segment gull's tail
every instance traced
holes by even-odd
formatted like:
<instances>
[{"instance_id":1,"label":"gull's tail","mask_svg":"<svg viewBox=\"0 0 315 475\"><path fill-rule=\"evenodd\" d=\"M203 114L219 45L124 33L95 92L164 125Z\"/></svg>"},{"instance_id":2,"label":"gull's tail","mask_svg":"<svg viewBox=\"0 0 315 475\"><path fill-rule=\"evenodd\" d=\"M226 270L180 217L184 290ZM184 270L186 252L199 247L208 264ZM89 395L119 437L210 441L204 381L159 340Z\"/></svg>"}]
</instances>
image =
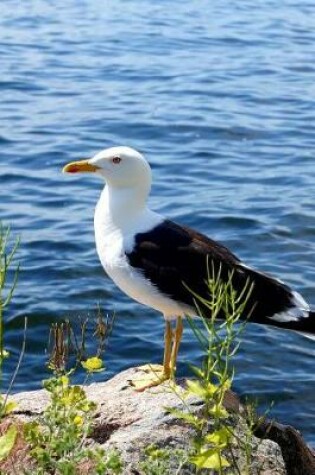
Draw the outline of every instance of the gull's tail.
<instances>
[{"instance_id":1,"label":"gull's tail","mask_svg":"<svg viewBox=\"0 0 315 475\"><path fill-rule=\"evenodd\" d=\"M269 318L268 323L278 327L296 331L311 336L315 339L315 312L311 310L306 311L306 310L299 307L293 307L284 311L283 314L279 316L279 314ZM294 316L296 318L291 318Z\"/></svg>"},{"instance_id":2,"label":"gull's tail","mask_svg":"<svg viewBox=\"0 0 315 475\"><path fill-rule=\"evenodd\" d=\"M295 331L300 333L306 337L315 341L315 311L310 310L308 311L296 307L284 310L282 314L278 314L271 317L267 317L265 323L276 327L290 330Z\"/></svg>"},{"instance_id":3,"label":"gull's tail","mask_svg":"<svg viewBox=\"0 0 315 475\"><path fill-rule=\"evenodd\" d=\"M253 309L249 316L249 321L257 323L270 325L299 332L315 340L315 312L298 292L294 291L280 281L265 274L243 266L242 269L247 278L253 283L253 290L248 303Z\"/></svg>"},{"instance_id":4,"label":"gull's tail","mask_svg":"<svg viewBox=\"0 0 315 475\"><path fill-rule=\"evenodd\" d=\"M310 310L308 316L304 321L302 319L301 324L301 329L297 330L299 331L305 336L310 339L314 341L315 341L315 311Z\"/></svg>"}]
</instances>

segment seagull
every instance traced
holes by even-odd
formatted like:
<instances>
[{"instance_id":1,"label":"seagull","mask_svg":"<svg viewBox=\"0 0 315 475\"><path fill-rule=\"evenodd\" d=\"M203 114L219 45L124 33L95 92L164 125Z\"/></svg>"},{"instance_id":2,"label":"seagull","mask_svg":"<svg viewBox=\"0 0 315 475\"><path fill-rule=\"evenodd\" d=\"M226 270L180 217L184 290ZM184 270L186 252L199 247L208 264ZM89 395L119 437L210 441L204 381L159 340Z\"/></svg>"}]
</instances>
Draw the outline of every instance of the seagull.
<instances>
[{"instance_id":1,"label":"seagull","mask_svg":"<svg viewBox=\"0 0 315 475\"><path fill-rule=\"evenodd\" d=\"M301 295L279 280L245 265L225 246L190 228L176 223L149 209L147 202L151 187L152 177L150 165L142 154L130 147L120 146L105 149L89 159L68 163L62 170L67 173L94 173L106 182L95 209L94 222L96 247L101 264L108 275L123 292L133 299L161 313L165 320L165 340L163 365L147 365L143 367L146 376L132 382L136 390L141 391L172 378L174 374L179 347L183 332L183 318L197 316L196 297L200 298L199 305L205 318L211 318L208 308L202 304L203 299L209 299L209 288L207 284L209 273L209 261L216 274L226 283L231 277L234 290L241 293L248 282L252 282L252 289L246 304L242 318L260 324L265 324L301 332L311 335L315 335L315 314Z\"/></svg>"}]
</instances>

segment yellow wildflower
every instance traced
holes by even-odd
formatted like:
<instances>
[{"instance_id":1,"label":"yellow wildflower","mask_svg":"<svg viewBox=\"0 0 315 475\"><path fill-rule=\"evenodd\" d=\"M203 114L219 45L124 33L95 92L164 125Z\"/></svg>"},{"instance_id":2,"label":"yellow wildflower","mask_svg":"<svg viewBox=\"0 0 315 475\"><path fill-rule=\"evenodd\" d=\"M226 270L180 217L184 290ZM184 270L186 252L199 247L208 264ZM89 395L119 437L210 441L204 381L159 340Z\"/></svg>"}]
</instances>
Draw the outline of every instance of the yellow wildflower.
<instances>
[{"instance_id":1,"label":"yellow wildflower","mask_svg":"<svg viewBox=\"0 0 315 475\"><path fill-rule=\"evenodd\" d=\"M96 356L89 358L84 362L85 361L81 362L81 363L84 369L85 369L89 372L98 372L103 370L104 369L102 360Z\"/></svg>"}]
</instances>

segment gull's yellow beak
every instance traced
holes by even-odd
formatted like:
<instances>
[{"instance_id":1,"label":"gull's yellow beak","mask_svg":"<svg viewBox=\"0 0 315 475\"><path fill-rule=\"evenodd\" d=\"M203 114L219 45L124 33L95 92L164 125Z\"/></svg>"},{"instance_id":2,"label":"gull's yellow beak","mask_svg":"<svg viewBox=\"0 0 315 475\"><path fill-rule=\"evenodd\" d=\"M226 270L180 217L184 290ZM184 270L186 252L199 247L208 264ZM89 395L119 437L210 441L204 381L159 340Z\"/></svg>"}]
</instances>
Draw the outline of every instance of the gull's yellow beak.
<instances>
[{"instance_id":1,"label":"gull's yellow beak","mask_svg":"<svg viewBox=\"0 0 315 475\"><path fill-rule=\"evenodd\" d=\"M64 166L64 167L62 171L64 173L74 173L91 172L95 172L100 168L96 166L91 164L90 164L88 160L80 160L82 161L77 161L71 162Z\"/></svg>"}]
</instances>

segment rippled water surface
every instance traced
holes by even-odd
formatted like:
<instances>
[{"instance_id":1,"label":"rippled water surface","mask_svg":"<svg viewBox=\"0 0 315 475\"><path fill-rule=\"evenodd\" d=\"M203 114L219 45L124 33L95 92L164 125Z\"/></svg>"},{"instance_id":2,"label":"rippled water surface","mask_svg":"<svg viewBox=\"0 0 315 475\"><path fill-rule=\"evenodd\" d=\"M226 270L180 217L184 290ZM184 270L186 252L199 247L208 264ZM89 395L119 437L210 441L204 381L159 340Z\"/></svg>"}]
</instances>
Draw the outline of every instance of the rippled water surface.
<instances>
[{"instance_id":1,"label":"rippled water surface","mask_svg":"<svg viewBox=\"0 0 315 475\"><path fill-rule=\"evenodd\" d=\"M6 317L6 342L12 354L5 368L6 381L16 363L21 343L23 316L28 316L27 352L15 386L16 390L39 387L46 374L44 367L50 323L66 317L94 315L98 302L107 313L117 312L116 323L106 357L107 372L98 378L108 377L126 367L148 361L159 362L162 356L163 320L154 312L131 301L121 293L103 273L94 248L93 211L103 183L92 177L71 177L60 174L61 167L70 160L88 157L100 149L117 144L131 145L145 153L153 167L155 177L150 206L173 219L197 228L224 243L249 264L274 274L300 291L311 304L315 304L315 162L315 77L314 54L315 32L315 7L313 2L288 0L259 2L195 1L176 2L71 0L67 2L3 0L1 4L0 145L0 216L21 238L19 257L21 264L19 284L13 304ZM275 401L274 416L301 429L308 440L315 443L315 342L293 333L249 325L237 359L235 390L259 398L262 408ZM200 351L190 332L186 332L180 355L180 373L186 373L188 361L195 362L200 358Z\"/></svg>"}]
</instances>

